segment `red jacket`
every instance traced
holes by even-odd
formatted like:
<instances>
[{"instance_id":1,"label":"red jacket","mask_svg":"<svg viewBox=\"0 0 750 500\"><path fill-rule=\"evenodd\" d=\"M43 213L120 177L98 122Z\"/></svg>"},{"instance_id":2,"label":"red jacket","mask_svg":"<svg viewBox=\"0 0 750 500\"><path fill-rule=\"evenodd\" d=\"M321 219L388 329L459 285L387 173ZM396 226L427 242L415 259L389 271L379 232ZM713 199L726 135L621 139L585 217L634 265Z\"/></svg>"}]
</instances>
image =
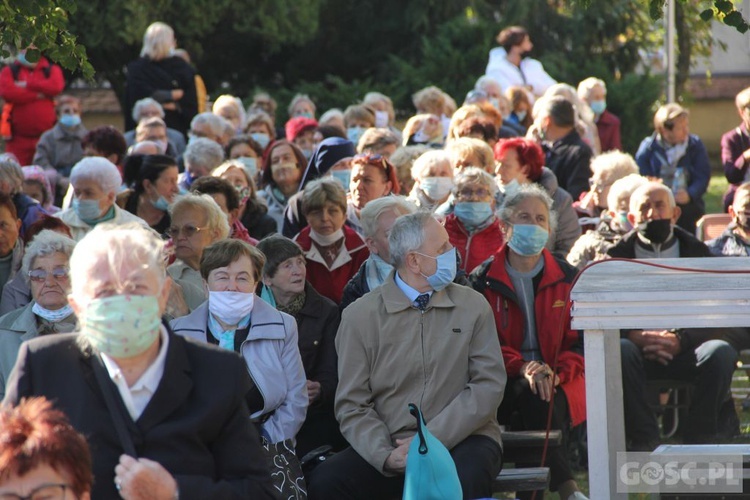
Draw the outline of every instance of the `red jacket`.
<instances>
[{"instance_id":1,"label":"red jacket","mask_svg":"<svg viewBox=\"0 0 750 500\"><path fill-rule=\"evenodd\" d=\"M360 235L345 224L342 229L344 233L344 244L341 252L335 261L330 271L317 249L313 244L310 235L310 226L306 226L294 239L305 252L307 263L307 280L315 289L318 293L334 301L337 305L341 303L344 288L349 281L357 272L359 268L369 256L369 251Z\"/></svg>"},{"instance_id":2,"label":"red jacket","mask_svg":"<svg viewBox=\"0 0 750 500\"><path fill-rule=\"evenodd\" d=\"M535 316L538 341L543 361L551 365L561 337L560 325L565 324L557 365L557 373L560 378L560 385L568 400L572 424L577 425L586 420L584 361L582 353L582 343L577 330L572 330L570 326L570 314L566 312L566 303L571 284L577 271L565 261L557 259L546 249L542 253L544 260L544 270L533 279L535 291ZM473 272L471 278L472 285L486 297L492 307L508 378L521 377L520 368L526 362L520 353L524 332L524 317L511 281L505 267L508 249L505 245L490 260Z\"/></svg>"},{"instance_id":3,"label":"red jacket","mask_svg":"<svg viewBox=\"0 0 750 500\"><path fill-rule=\"evenodd\" d=\"M469 273L479 265L495 253L502 244L504 240L499 221L496 219L485 228L470 234L461 221L457 218L455 214L449 214L445 220L444 226L449 236L449 241L457 250L461 258L461 269Z\"/></svg>"},{"instance_id":4,"label":"red jacket","mask_svg":"<svg viewBox=\"0 0 750 500\"><path fill-rule=\"evenodd\" d=\"M620 127L620 119L609 111L605 110L596 123L600 141L601 151L605 152L613 150L622 150Z\"/></svg>"},{"instance_id":5,"label":"red jacket","mask_svg":"<svg viewBox=\"0 0 750 500\"><path fill-rule=\"evenodd\" d=\"M30 68L15 62L0 71L0 97L13 106L11 118L12 136L37 137L54 126L56 121L55 105L53 99L57 95L61 93L64 88L65 83L62 71L59 66L52 64L42 56L34 68ZM13 66L18 66L18 75L15 80L12 71ZM19 86L18 82L25 82L25 86Z\"/></svg>"}]
</instances>

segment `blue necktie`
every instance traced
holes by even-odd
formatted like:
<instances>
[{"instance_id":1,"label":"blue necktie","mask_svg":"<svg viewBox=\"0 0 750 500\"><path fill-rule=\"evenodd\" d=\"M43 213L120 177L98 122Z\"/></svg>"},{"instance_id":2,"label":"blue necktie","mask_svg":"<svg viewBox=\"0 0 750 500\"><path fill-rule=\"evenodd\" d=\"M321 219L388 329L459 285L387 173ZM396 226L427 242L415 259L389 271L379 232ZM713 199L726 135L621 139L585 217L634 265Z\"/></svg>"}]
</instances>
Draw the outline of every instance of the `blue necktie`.
<instances>
[{"instance_id":1,"label":"blue necktie","mask_svg":"<svg viewBox=\"0 0 750 500\"><path fill-rule=\"evenodd\" d=\"M424 311L427 307L428 303L430 299L430 295L426 293L420 295L415 299L416 305L419 310Z\"/></svg>"}]
</instances>

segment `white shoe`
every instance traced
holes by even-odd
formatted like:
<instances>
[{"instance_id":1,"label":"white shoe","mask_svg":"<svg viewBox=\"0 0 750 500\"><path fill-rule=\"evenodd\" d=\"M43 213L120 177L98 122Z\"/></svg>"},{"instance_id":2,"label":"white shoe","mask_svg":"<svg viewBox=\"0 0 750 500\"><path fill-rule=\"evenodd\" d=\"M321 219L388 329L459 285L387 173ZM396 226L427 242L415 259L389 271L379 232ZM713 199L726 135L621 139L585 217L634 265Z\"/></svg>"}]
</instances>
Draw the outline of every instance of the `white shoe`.
<instances>
[{"instance_id":1,"label":"white shoe","mask_svg":"<svg viewBox=\"0 0 750 500\"><path fill-rule=\"evenodd\" d=\"M582 492L578 491L571 494L568 498L568 500L589 500Z\"/></svg>"}]
</instances>

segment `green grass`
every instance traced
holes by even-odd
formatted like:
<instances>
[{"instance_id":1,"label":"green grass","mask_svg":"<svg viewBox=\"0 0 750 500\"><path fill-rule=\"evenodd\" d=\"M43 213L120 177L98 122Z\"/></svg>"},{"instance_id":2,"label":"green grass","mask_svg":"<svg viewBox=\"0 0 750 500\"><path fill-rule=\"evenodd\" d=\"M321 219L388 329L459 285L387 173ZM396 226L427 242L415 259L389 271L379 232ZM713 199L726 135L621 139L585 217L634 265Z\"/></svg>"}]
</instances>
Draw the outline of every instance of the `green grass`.
<instances>
[{"instance_id":1,"label":"green grass","mask_svg":"<svg viewBox=\"0 0 750 500\"><path fill-rule=\"evenodd\" d=\"M722 197L727 188L728 183L723 173L714 173L711 178L709 186L704 198L706 206L706 213L723 213L723 208Z\"/></svg>"}]
</instances>

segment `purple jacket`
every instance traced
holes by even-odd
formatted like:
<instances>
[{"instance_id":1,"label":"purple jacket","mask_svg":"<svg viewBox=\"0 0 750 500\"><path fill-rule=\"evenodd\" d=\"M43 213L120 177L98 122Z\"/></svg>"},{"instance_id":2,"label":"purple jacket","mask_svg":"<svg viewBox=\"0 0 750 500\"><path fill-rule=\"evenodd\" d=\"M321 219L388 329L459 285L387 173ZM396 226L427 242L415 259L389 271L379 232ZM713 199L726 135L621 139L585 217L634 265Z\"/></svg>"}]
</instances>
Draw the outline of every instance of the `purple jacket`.
<instances>
[{"instance_id":1,"label":"purple jacket","mask_svg":"<svg viewBox=\"0 0 750 500\"><path fill-rule=\"evenodd\" d=\"M726 179L730 184L727 191L724 196L724 210L727 211L728 206L732 204L736 188L744 182L749 163L744 161L743 152L750 147L750 133L744 123L722 135L721 142L721 159Z\"/></svg>"}]
</instances>

